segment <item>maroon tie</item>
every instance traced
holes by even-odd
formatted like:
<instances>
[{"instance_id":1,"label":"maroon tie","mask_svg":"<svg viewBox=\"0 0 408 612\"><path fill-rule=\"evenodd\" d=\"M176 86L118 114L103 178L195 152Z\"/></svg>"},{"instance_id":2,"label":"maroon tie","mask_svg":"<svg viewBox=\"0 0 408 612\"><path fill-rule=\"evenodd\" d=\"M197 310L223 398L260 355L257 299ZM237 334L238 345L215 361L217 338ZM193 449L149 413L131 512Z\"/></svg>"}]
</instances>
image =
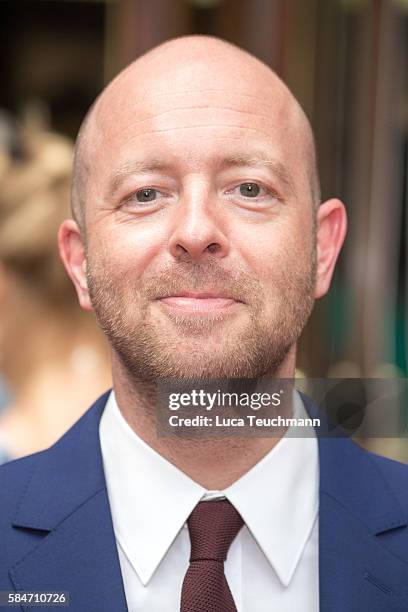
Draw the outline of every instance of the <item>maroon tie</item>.
<instances>
[{"instance_id":1,"label":"maroon tie","mask_svg":"<svg viewBox=\"0 0 408 612\"><path fill-rule=\"evenodd\" d=\"M181 612L236 612L236 607L224 573L224 562L231 544L241 528L243 524L242 518L228 500L219 500L217 501L206 501L198 503L188 519L188 524L191 543L191 552L190 563L183 582L181 597Z\"/></svg>"}]
</instances>

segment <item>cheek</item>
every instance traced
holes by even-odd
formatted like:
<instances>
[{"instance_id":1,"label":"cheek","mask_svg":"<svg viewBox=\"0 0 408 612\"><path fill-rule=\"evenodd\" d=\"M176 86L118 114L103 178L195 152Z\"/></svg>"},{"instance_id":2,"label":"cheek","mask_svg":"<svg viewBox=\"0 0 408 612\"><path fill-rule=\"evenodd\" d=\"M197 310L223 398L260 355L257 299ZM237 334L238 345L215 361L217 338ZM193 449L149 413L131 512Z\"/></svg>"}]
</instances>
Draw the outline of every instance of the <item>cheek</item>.
<instances>
[{"instance_id":1,"label":"cheek","mask_svg":"<svg viewBox=\"0 0 408 612\"><path fill-rule=\"evenodd\" d=\"M288 271L296 267L301 268L309 261L311 249L311 237L307 231L300 231L286 225L278 224L262 227L258 226L255 235L249 232L241 231L238 239L239 250L248 267L262 280L271 281L281 276L286 276Z\"/></svg>"},{"instance_id":2,"label":"cheek","mask_svg":"<svg viewBox=\"0 0 408 612\"><path fill-rule=\"evenodd\" d=\"M103 234L95 233L89 246L89 251L92 255L91 259L101 265L115 277L129 275L135 279L141 276L162 249L163 237L159 227L152 224L143 225L139 224L126 223L112 228L104 228Z\"/></svg>"}]
</instances>

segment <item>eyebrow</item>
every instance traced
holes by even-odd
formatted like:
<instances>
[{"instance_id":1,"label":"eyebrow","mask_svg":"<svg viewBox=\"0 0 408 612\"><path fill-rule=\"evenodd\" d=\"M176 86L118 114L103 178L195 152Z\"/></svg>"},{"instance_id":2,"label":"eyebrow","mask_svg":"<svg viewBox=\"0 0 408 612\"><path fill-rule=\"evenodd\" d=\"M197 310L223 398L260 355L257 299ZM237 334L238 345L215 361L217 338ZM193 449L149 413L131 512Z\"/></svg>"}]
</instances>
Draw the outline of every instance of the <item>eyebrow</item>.
<instances>
[{"instance_id":1,"label":"eyebrow","mask_svg":"<svg viewBox=\"0 0 408 612\"><path fill-rule=\"evenodd\" d=\"M257 151L247 154L238 154L224 157L219 160L219 165L224 168L245 166L260 167L264 167L273 172L284 186L294 194L295 192L295 186L289 171L283 163L277 160L272 158L267 154L261 151Z\"/></svg>"},{"instance_id":2,"label":"eyebrow","mask_svg":"<svg viewBox=\"0 0 408 612\"><path fill-rule=\"evenodd\" d=\"M295 189L293 181L289 172L284 164L261 151L255 151L250 153L240 153L219 157L216 161L217 168L224 169L247 166L266 168L276 175L279 181L294 195ZM111 197L124 181L130 176L137 174L146 174L161 171L170 171L174 169L174 165L159 159L153 158L142 160L133 160L124 164L117 169L112 176L108 186L107 194Z\"/></svg>"},{"instance_id":3,"label":"eyebrow","mask_svg":"<svg viewBox=\"0 0 408 612\"><path fill-rule=\"evenodd\" d=\"M130 176L137 174L145 174L165 170L169 170L171 166L160 159L148 159L144 160L134 160L130 162L127 162L118 168L113 174L109 183L107 191L109 196L113 195L115 191L119 188L123 181Z\"/></svg>"}]
</instances>

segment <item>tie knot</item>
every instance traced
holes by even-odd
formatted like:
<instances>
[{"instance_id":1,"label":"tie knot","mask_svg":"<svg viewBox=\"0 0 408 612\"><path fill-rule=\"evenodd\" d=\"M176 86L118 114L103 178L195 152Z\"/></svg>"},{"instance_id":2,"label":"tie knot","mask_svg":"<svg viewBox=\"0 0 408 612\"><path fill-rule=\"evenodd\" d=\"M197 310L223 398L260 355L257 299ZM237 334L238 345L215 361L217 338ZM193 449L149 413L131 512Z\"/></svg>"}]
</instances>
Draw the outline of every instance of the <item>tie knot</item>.
<instances>
[{"instance_id":1,"label":"tie knot","mask_svg":"<svg viewBox=\"0 0 408 612\"><path fill-rule=\"evenodd\" d=\"M201 560L225 561L229 549L232 542L243 525L243 520L240 515L228 500L220 500L216 501L207 501L199 502L191 514L188 520L188 525L191 543L191 562Z\"/></svg>"}]
</instances>

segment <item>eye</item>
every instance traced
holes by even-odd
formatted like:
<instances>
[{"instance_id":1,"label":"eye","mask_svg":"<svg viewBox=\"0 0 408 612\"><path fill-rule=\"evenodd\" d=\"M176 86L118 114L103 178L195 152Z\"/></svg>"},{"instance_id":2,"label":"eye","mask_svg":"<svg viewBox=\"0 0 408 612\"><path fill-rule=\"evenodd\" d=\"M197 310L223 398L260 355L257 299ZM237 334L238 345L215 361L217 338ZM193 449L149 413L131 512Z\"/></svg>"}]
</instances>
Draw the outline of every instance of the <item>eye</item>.
<instances>
[{"instance_id":1,"label":"eye","mask_svg":"<svg viewBox=\"0 0 408 612\"><path fill-rule=\"evenodd\" d=\"M159 192L156 189L152 188L145 188L138 190L135 194L136 200L139 202L150 202L155 200Z\"/></svg>"},{"instance_id":2,"label":"eye","mask_svg":"<svg viewBox=\"0 0 408 612\"><path fill-rule=\"evenodd\" d=\"M164 205L172 196L166 191L162 191L154 187L148 186L144 186L129 193L120 203L120 208L123 208L134 213L143 213L156 211Z\"/></svg>"},{"instance_id":3,"label":"eye","mask_svg":"<svg viewBox=\"0 0 408 612\"><path fill-rule=\"evenodd\" d=\"M260 193L261 192L261 188L259 184L252 182L247 182L239 185L239 189L240 195L245 196L243 197L253 198L257 197Z\"/></svg>"},{"instance_id":4,"label":"eye","mask_svg":"<svg viewBox=\"0 0 408 612\"><path fill-rule=\"evenodd\" d=\"M236 185L226 191L227 195L232 196L233 200L245 207L249 207L252 209L268 209L279 201L282 201L280 197L273 188L266 186L261 182L248 180L240 183L234 183Z\"/></svg>"}]
</instances>

